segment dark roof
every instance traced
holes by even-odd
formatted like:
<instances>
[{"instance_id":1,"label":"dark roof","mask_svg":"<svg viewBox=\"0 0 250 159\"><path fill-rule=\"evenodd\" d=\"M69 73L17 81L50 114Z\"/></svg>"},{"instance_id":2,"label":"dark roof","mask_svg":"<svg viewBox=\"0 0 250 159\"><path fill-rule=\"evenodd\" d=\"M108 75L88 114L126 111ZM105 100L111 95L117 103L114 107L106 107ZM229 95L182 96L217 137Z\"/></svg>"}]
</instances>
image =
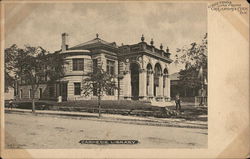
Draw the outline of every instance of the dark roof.
<instances>
[{"instance_id":1,"label":"dark roof","mask_svg":"<svg viewBox=\"0 0 250 159\"><path fill-rule=\"evenodd\" d=\"M97 37L97 38L94 39L83 43L77 45L70 48L69 49L69 50L82 49L89 49L93 48L97 46L105 46L114 48L118 48L117 47L115 42L110 43L103 40Z\"/></svg>"}]
</instances>

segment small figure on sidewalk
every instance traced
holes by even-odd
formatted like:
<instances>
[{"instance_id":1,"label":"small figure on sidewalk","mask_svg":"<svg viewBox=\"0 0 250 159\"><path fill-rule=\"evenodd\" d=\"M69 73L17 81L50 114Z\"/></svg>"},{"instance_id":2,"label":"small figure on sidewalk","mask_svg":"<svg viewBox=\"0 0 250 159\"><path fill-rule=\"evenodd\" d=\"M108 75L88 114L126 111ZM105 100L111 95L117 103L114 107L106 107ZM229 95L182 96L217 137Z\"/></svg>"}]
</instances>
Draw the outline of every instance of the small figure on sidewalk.
<instances>
[{"instance_id":1,"label":"small figure on sidewalk","mask_svg":"<svg viewBox=\"0 0 250 159\"><path fill-rule=\"evenodd\" d=\"M181 111L180 97L179 93L177 93L175 97L176 109L177 111Z\"/></svg>"},{"instance_id":2,"label":"small figure on sidewalk","mask_svg":"<svg viewBox=\"0 0 250 159\"><path fill-rule=\"evenodd\" d=\"M9 108L12 109L13 107L13 99L10 99L9 104Z\"/></svg>"}]
</instances>

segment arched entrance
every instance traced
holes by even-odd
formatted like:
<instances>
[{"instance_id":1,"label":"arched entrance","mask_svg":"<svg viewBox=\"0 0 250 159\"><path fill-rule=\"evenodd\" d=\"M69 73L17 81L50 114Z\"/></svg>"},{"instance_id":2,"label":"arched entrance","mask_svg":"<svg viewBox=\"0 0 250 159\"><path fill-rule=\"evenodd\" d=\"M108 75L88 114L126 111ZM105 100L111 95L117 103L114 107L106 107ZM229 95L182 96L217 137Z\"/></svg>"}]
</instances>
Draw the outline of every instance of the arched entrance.
<instances>
[{"instance_id":1,"label":"arched entrance","mask_svg":"<svg viewBox=\"0 0 250 159\"><path fill-rule=\"evenodd\" d=\"M147 67L147 90L146 94L149 96L150 94L152 97L152 91L151 93L152 88L151 83L153 82L151 78L152 74L151 73L153 72L151 64L148 64Z\"/></svg>"},{"instance_id":2,"label":"arched entrance","mask_svg":"<svg viewBox=\"0 0 250 159\"><path fill-rule=\"evenodd\" d=\"M154 71L154 96L158 96L159 94L158 90L159 88L159 79L160 81L159 77L161 76L162 72L162 71L161 67L159 63L158 62L155 66Z\"/></svg>"},{"instance_id":3,"label":"arched entrance","mask_svg":"<svg viewBox=\"0 0 250 159\"><path fill-rule=\"evenodd\" d=\"M164 73L163 84L163 88L168 87L166 85L166 81L168 77L168 70L165 68L163 72ZM165 91L165 93L166 93L166 92Z\"/></svg>"},{"instance_id":4,"label":"arched entrance","mask_svg":"<svg viewBox=\"0 0 250 159\"><path fill-rule=\"evenodd\" d=\"M132 95L131 99L134 100L138 100L139 98L139 65L135 63L131 63L130 65L131 77L131 97Z\"/></svg>"}]
</instances>

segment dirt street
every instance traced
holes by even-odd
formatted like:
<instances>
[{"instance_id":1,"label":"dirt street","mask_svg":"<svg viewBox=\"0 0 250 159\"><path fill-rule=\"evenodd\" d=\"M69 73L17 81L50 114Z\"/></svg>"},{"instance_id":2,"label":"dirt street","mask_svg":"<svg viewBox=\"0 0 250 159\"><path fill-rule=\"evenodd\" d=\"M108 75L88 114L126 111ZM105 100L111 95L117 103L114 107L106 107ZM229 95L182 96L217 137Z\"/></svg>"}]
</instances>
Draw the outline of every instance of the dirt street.
<instances>
[{"instance_id":1,"label":"dirt street","mask_svg":"<svg viewBox=\"0 0 250 159\"><path fill-rule=\"evenodd\" d=\"M177 128L173 127L155 126L142 125L128 124L113 122L94 121L85 119L73 119L69 117L49 116L26 114L13 114L5 113L5 142L6 148L30 148L34 149L39 148L47 149L64 148L207 148L207 129ZM140 144L130 145L124 145L120 144L116 145L103 145L81 144L78 142L81 140L138 140Z\"/></svg>"}]
</instances>

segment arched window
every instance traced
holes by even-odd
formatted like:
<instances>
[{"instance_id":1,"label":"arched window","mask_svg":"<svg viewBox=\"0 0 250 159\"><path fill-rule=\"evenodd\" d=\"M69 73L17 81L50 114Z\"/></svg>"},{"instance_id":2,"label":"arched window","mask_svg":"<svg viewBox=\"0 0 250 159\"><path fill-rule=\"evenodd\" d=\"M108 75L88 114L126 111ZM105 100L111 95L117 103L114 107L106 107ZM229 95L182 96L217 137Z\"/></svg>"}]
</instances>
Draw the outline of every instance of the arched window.
<instances>
[{"instance_id":1,"label":"arched window","mask_svg":"<svg viewBox=\"0 0 250 159\"><path fill-rule=\"evenodd\" d=\"M152 67L151 64L148 64L147 67L147 87L149 84L149 78L152 71Z\"/></svg>"},{"instance_id":2,"label":"arched window","mask_svg":"<svg viewBox=\"0 0 250 159\"><path fill-rule=\"evenodd\" d=\"M162 74L162 70L160 65L158 62L155 66L154 71L154 96L157 96L157 90L156 92L157 88L158 86L159 88L159 78Z\"/></svg>"},{"instance_id":3,"label":"arched window","mask_svg":"<svg viewBox=\"0 0 250 159\"><path fill-rule=\"evenodd\" d=\"M163 84L163 88L167 87L165 85L166 78L168 77L168 71L166 67L163 72L164 73Z\"/></svg>"},{"instance_id":4,"label":"arched window","mask_svg":"<svg viewBox=\"0 0 250 159\"><path fill-rule=\"evenodd\" d=\"M150 77L152 72L152 68L151 64L148 64L147 67L147 85L146 85L147 87L146 92L148 96L149 94L149 92L150 82L153 82L151 81L150 80Z\"/></svg>"},{"instance_id":5,"label":"arched window","mask_svg":"<svg viewBox=\"0 0 250 159\"><path fill-rule=\"evenodd\" d=\"M158 88L159 85L159 77L162 73L161 67L159 63L158 62L155 66L154 74L154 78L155 84Z\"/></svg>"}]
</instances>

